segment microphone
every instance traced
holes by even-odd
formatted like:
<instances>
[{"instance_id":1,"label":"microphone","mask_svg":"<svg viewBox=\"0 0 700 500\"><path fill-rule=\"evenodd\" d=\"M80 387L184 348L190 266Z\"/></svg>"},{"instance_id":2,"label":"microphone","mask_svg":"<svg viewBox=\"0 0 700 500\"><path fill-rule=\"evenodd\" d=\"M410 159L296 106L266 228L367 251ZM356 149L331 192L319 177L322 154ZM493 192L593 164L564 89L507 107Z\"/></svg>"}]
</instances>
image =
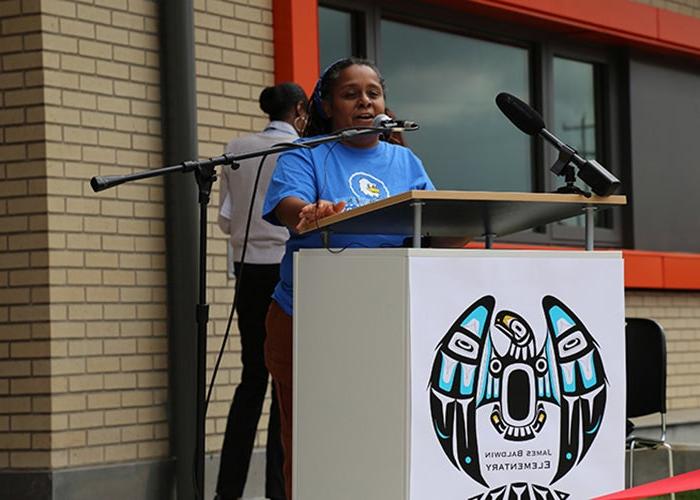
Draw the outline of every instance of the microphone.
<instances>
[{"instance_id":1,"label":"microphone","mask_svg":"<svg viewBox=\"0 0 700 500\"><path fill-rule=\"evenodd\" d=\"M516 97L507 93L503 92L498 94L495 100L498 107L505 116L518 128L523 132L529 135L533 135L538 133L545 128L545 124L540 114L538 113L527 104Z\"/></svg>"},{"instance_id":2,"label":"microphone","mask_svg":"<svg viewBox=\"0 0 700 500\"><path fill-rule=\"evenodd\" d=\"M501 92L495 97L496 104L501 111L518 129L529 135L539 134L559 151L559 157L550 170L557 175L566 175L566 166L573 162L578 168L578 177L588 185L597 196L608 196L614 193L620 186L620 181L610 172L594 160L587 160L580 156L576 150L567 145L546 129L544 121L541 115L527 104L511 94ZM569 181L567 176L567 186Z\"/></svg>"},{"instance_id":3,"label":"microphone","mask_svg":"<svg viewBox=\"0 0 700 500\"><path fill-rule=\"evenodd\" d=\"M374 117L372 126L378 128L390 129L397 132L418 130L419 126L416 122L405 120L395 120L385 114L379 114Z\"/></svg>"}]
</instances>

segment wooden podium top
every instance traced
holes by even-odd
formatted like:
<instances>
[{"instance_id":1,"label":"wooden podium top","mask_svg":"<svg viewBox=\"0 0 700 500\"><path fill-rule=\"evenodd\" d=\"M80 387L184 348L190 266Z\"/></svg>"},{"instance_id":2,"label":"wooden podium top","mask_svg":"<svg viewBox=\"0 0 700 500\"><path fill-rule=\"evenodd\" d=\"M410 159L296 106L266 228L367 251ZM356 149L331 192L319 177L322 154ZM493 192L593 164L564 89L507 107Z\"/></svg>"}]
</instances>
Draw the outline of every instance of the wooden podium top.
<instances>
[{"instance_id":1,"label":"wooden podium top","mask_svg":"<svg viewBox=\"0 0 700 500\"><path fill-rule=\"evenodd\" d=\"M421 231L423 235L462 237L470 239L488 234L502 236L565 219L582 214L585 207L592 206L603 208L626 204L626 197L622 195L603 197L593 196L589 198L575 194L462 191L422 191L414 190L397 195L348 211L324 218L316 226L302 230L301 234L322 230L330 230L337 233L368 233L412 235L414 230L414 204L421 203Z\"/></svg>"}]
</instances>

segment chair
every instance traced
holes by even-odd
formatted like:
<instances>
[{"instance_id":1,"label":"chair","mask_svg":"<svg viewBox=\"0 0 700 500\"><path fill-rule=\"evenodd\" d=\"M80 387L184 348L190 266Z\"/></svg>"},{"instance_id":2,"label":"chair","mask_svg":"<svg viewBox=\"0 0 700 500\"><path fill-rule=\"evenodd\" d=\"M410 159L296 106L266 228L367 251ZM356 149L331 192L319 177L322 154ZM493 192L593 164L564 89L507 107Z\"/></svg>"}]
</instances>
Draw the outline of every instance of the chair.
<instances>
[{"instance_id":1,"label":"chair","mask_svg":"<svg viewBox=\"0 0 700 500\"><path fill-rule=\"evenodd\" d=\"M669 477L674 475L673 462L673 450L671 444L666 441L666 339L662 328L655 320L640 318L626 318L626 343L627 419L659 413L661 422L661 433L658 439L629 435L626 442L630 451L629 460L629 475L630 487L634 485L634 452L637 447L654 449L662 447L667 449L668 459Z\"/></svg>"}]
</instances>

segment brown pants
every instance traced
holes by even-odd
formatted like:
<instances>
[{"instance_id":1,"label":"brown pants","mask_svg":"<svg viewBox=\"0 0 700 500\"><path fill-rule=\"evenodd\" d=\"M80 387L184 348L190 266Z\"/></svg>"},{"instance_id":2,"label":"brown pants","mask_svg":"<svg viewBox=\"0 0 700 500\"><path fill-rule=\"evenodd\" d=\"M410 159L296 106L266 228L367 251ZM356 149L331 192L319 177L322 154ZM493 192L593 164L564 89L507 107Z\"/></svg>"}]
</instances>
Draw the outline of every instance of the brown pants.
<instances>
[{"instance_id":1,"label":"brown pants","mask_svg":"<svg viewBox=\"0 0 700 500\"><path fill-rule=\"evenodd\" d=\"M292 500L292 418L293 414L292 403L293 398L292 375L292 329L293 325L292 318L283 311L277 303L273 300L270 305L266 318L265 363L276 387L280 413L280 427L282 443L284 451L284 460L283 473L287 500Z\"/></svg>"}]
</instances>

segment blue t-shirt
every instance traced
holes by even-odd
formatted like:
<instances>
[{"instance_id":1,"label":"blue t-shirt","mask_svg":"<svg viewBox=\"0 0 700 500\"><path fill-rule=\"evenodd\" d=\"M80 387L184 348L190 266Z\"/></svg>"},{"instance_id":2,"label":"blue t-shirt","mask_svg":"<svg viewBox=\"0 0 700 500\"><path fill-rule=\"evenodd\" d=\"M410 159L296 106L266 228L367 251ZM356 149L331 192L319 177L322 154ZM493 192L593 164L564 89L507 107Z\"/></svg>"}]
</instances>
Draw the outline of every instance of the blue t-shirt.
<instances>
[{"instance_id":1,"label":"blue t-shirt","mask_svg":"<svg viewBox=\"0 0 700 500\"><path fill-rule=\"evenodd\" d=\"M263 218L272 223L282 225L273 212L283 198L294 196L310 203L321 199L334 202L346 201L346 211L385 198L411 190L433 190L434 186L428 177L420 160L407 148L380 141L377 145L371 148L355 148L339 143L325 143L310 149L299 149L290 151L280 156L270 182L263 208ZM302 235L292 234L286 245L286 250L281 263L280 280L273 293L273 298L287 314L293 315L293 253L300 248L323 248L319 232L312 234ZM404 235L352 234L334 234L330 238L330 246L337 248L353 247L370 248L402 246Z\"/></svg>"}]
</instances>

